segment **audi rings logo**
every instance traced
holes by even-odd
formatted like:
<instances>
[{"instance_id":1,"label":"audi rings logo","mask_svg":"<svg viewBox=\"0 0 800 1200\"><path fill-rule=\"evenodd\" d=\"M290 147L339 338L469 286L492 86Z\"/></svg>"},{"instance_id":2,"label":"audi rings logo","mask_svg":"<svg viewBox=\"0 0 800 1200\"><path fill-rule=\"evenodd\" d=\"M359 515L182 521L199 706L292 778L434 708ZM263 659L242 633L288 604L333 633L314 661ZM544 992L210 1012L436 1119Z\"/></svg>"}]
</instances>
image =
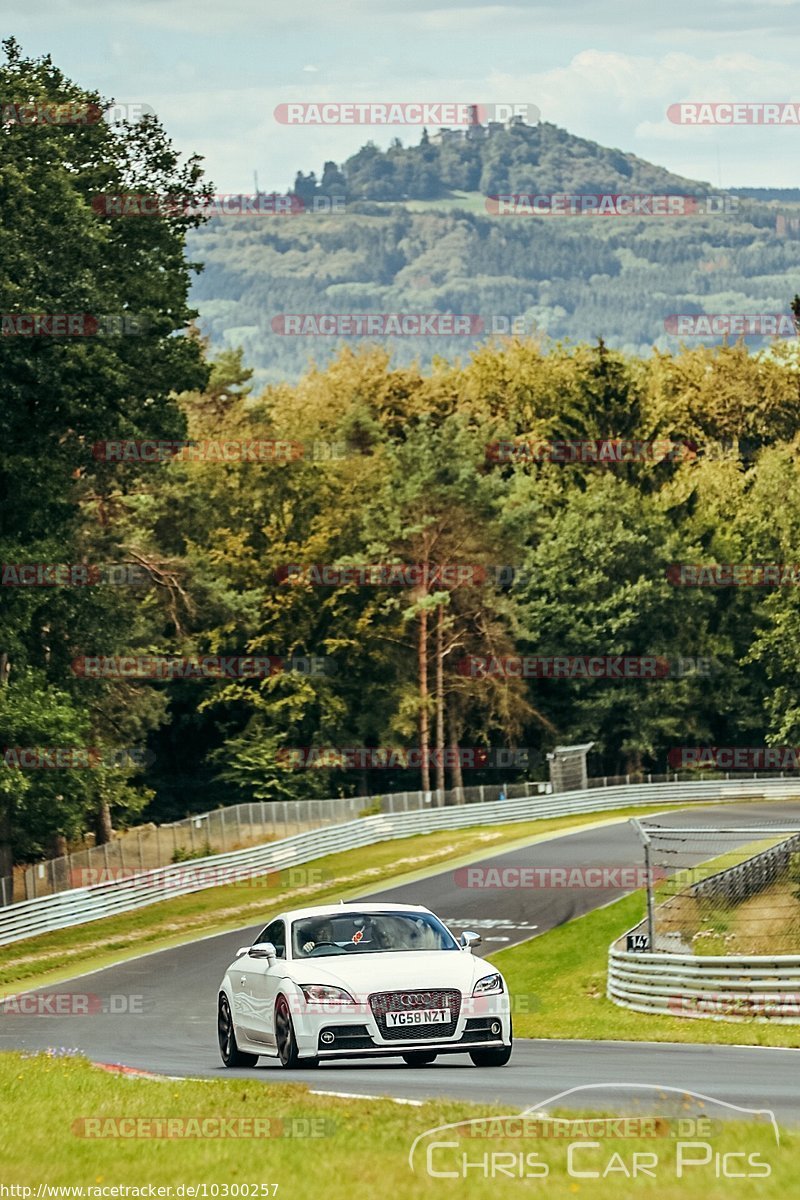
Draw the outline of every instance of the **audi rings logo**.
<instances>
[{"instance_id":1,"label":"audi rings logo","mask_svg":"<svg viewBox=\"0 0 800 1200\"><path fill-rule=\"evenodd\" d=\"M400 1000L404 1007L421 1007L432 1002L433 998L431 993L405 993L400 995Z\"/></svg>"}]
</instances>

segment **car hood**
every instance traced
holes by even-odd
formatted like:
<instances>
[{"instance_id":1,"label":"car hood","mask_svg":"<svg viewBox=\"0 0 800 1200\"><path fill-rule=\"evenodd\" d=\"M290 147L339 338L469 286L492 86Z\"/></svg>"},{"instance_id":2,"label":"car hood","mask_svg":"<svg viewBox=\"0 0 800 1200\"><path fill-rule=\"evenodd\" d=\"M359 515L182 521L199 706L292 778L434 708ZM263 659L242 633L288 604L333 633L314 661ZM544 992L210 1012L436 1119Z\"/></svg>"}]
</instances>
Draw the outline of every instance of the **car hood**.
<instances>
[{"instance_id":1,"label":"car hood","mask_svg":"<svg viewBox=\"0 0 800 1200\"><path fill-rule=\"evenodd\" d=\"M292 976L301 984L326 984L343 987L352 993L366 994L378 991L442 988L456 988L471 995L475 980L493 972L491 965L465 951L404 951L346 956L336 956L298 960L292 963Z\"/></svg>"}]
</instances>

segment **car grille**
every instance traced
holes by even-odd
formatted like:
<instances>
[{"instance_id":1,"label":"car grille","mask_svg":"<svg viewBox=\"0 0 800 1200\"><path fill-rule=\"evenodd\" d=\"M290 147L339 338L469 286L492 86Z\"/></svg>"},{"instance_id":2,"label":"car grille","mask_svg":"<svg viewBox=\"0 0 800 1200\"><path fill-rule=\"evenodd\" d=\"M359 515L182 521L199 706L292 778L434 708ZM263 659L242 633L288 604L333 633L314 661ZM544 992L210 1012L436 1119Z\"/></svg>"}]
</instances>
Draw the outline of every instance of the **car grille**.
<instances>
[{"instance_id":1,"label":"car grille","mask_svg":"<svg viewBox=\"0 0 800 1200\"><path fill-rule=\"evenodd\" d=\"M461 993L456 989L427 989L427 990L380 992L368 996L371 1009L383 1039L393 1041L440 1041L444 1038L452 1037L455 1032L461 1005ZM447 1023L432 1025L386 1026L386 1013L412 1011L416 1009L441 1009L450 1009L450 1019Z\"/></svg>"}]
</instances>

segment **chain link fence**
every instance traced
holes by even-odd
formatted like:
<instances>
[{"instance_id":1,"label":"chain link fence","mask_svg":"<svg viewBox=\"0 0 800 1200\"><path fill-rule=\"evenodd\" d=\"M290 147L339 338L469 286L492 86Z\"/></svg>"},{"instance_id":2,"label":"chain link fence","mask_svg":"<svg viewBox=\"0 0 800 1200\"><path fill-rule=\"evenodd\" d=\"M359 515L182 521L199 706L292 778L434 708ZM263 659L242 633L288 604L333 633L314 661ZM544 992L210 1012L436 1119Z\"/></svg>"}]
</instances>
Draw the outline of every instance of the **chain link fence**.
<instances>
[{"instance_id":1,"label":"chain link fence","mask_svg":"<svg viewBox=\"0 0 800 1200\"><path fill-rule=\"evenodd\" d=\"M481 785L438 792L409 791L368 796L289 801L255 801L216 809L162 825L150 824L119 832L106 845L77 848L64 856L16 868L13 878L0 879L0 907L145 870L276 840L355 818L362 814L410 812L427 807L482 803L550 792L552 784L542 781L526 781L521 783ZM664 774L635 773L587 779L589 789L630 785L697 781L697 772L677 771ZM703 779L743 780L741 773L703 772ZM783 772L754 772L753 779L782 779L788 776Z\"/></svg>"},{"instance_id":2,"label":"chain link fence","mask_svg":"<svg viewBox=\"0 0 800 1200\"><path fill-rule=\"evenodd\" d=\"M633 821L643 842L648 916L628 937L628 949L700 956L800 954L800 824L793 829L765 824L753 827L680 829Z\"/></svg>"},{"instance_id":3,"label":"chain link fence","mask_svg":"<svg viewBox=\"0 0 800 1200\"><path fill-rule=\"evenodd\" d=\"M489 785L459 789L442 793L404 792L374 796L285 801L264 801L248 802L195 815L164 825L149 824L118 833L109 843L77 849L64 856L17 868L13 880L3 881L0 896L4 905L133 875L154 868L267 843L378 812L397 813L455 804L473 804L532 795L547 789L547 784L537 782L506 785Z\"/></svg>"}]
</instances>

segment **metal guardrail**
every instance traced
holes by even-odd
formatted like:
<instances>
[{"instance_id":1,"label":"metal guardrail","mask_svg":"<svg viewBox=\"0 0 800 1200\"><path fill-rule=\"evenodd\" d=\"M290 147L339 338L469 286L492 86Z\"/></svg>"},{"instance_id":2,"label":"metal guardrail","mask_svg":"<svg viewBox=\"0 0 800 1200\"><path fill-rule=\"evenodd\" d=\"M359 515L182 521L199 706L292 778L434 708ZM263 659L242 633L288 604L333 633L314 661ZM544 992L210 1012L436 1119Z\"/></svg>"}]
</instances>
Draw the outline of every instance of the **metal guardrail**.
<instances>
[{"instance_id":1,"label":"metal guardrail","mask_svg":"<svg viewBox=\"0 0 800 1200\"><path fill-rule=\"evenodd\" d=\"M696 955L656 949L652 952L630 951L626 948L628 934L643 934L647 928L646 918L613 942L609 950L607 996L616 1004L642 1013L732 1021L758 1020L789 1024L800 1024L800 955ZM800 841L798 834L738 864L712 875L687 890L688 895L721 897L736 904L769 886L786 866Z\"/></svg>"},{"instance_id":2,"label":"metal guardrail","mask_svg":"<svg viewBox=\"0 0 800 1200\"><path fill-rule=\"evenodd\" d=\"M464 828L477 825L527 821L634 806L766 796L800 798L800 780L716 780L623 786L492 801L399 813L383 813L297 835L282 840L172 866L158 868L122 878L15 904L0 910L0 944L7 944L40 934L106 917L228 882L242 880L346 850L441 829Z\"/></svg>"},{"instance_id":3,"label":"metal guardrail","mask_svg":"<svg viewBox=\"0 0 800 1200\"><path fill-rule=\"evenodd\" d=\"M688 890L688 894L694 898L707 898L722 899L730 903L738 904L770 886L788 867L792 855L800 846L800 833L775 846L756 854L736 865L720 871L693 885Z\"/></svg>"},{"instance_id":4,"label":"metal guardrail","mask_svg":"<svg viewBox=\"0 0 800 1200\"><path fill-rule=\"evenodd\" d=\"M758 1019L784 1023L800 1024L800 955L754 956L699 956L680 954L626 952L614 943L609 952L607 996L616 1004L639 1012L682 1017L736 1021Z\"/></svg>"},{"instance_id":5,"label":"metal guardrail","mask_svg":"<svg viewBox=\"0 0 800 1200\"><path fill-rule=\"evenodd\" d=\"M0 906L88 886L122 875L238 850L355 819L364 811L378 808L384 812L404 812L443 805L480 803L499 798L501 793L514 798L551 790L545 782L525 782L505 785L483 785L439 793L403 792L369 796L246 802L192 815L182 820L161 825L147 824L117 833L108 843L74 850L62 856L18 868L5 887L0 880Z\"/></svg>"},{"instance_id":6,"label":"metal guardrail","mask_svg":"<svg viewBox=\"0 0 800 1200\"><path fill-rule=\"evenodd\" d=\"M564 791L543 780L517 783L484 784L436 792L407 791L367 796L245 802L194 814L181 820L161 825L151 823L116 832L108 843L73 849L65 855L15 868L14 876L0 883L0 907L102 882L120 875L237 850L354 819L367 811L405 812L434 807L482 803L493 800ZM667 783L698 780L695 772L672 772L666 775L600 777L588 779L588 789L621 785ZM753 775L753 779L785 778L782 772ZM731 778L727 774L716 776L716 781Z\"/></svg>"}]
</instances>

